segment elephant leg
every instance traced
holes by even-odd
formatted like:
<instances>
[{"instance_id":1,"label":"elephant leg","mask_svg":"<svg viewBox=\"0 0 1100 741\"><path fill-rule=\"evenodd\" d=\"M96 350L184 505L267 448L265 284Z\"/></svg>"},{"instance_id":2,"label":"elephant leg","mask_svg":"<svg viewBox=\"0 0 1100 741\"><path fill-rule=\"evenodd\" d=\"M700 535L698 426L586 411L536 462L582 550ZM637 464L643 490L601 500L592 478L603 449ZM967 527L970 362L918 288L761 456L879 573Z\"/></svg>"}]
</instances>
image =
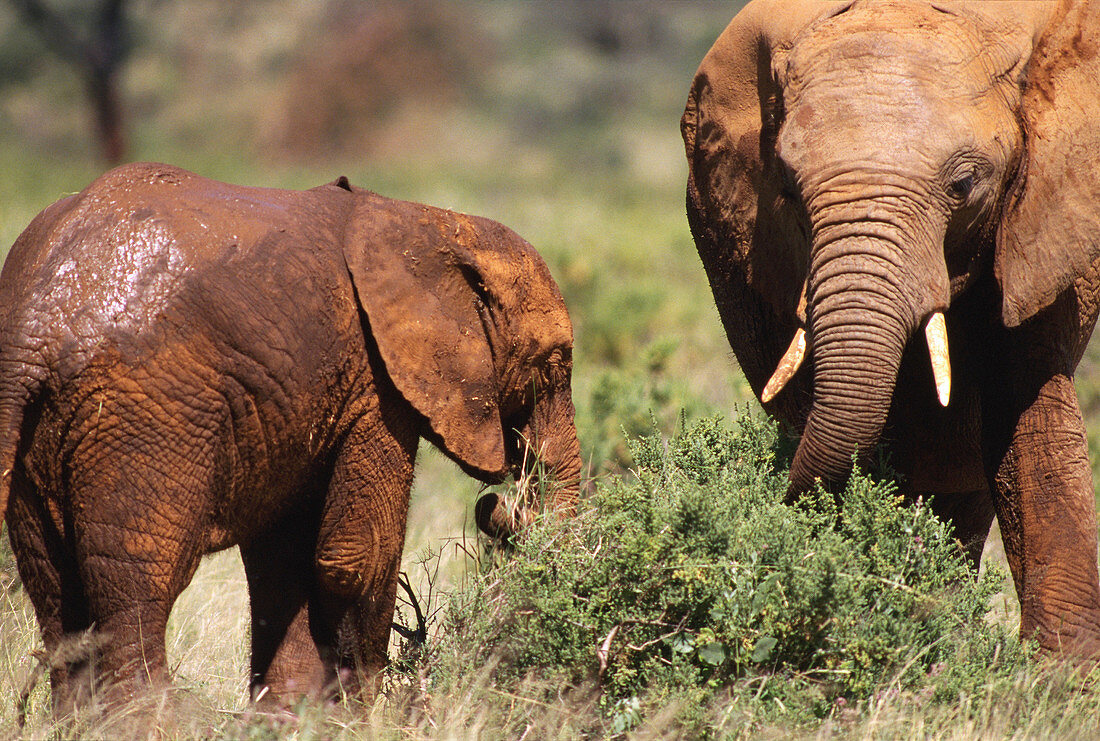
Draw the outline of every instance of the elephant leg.
<instances>
[{"instance_id":1,"label":"elephant leg","mask_svg":"<svg viewBox=\"0 0 1100 741\"><path fill-rule=\"evenodd\" d=\"M210 487L206 479L210 457L155 434L143 436L134 433L123 441L149 440L156 452L142 446L127 450L124 444L96 446L95 457L74 462L71 509L77 561L88 602L89 612L101 642L95 664L97 679L104 682L110 703L130 699L136 691L168 685L165 637L167 620L175 600L191 580L208 539Z\"/></svg>"},{"instance_id":2,"label":"elephant leg","mask_svg":"<svg viewBox=\"0 0 1100 741\"><path fill-rule=\"evenodd\" d=\"M125 541L130 534L123 527L109 527L97 522L97 532L125 545L105 547L99 536L81 539L81 576L88 585L89 608L103 644L99 650L96 662L96 676L108 691L110 700L129 698L136 691L167 686L169 681L165 644L165 631L171 608L182 589L176 576L181 571L193 572L198 560L197 554L187 564L179 552L161 553L152 558L143 547Z\"/></svg>"},{"instance_id":3,"label":"elephant leg","mask_svg":"<svg viewBox=\"0 0 1100 741\"><path fill-rule=\"evenodd\" d=\"M942 494L932 497L930 507L939 518L952 526L955 537L970 561L976 572L978 568L983 551L994 517L993 501L988 489L962 494Z\"/></svg>"},{"instance_id":4,"label":"elephant leg","mask_svg":"<svg viewBox=\"0 0 1100 741\"><path fill-rule=\"evenodd\" d=\"M340 447L324 507L316 553L317 574L326 598L328 617L337 634L336 656L341 681L349 694L360 694L365 679L365 696L372 696L377 688L377 680L387 661L387 649L394 608L420 422L391 387L391 394L379 393L379 411L369 410L360 417Z\"/></svg>"},{"instance_id":5,"label":"elephant leg","mask_svg":"<svg viewBox=\"0 0 1100 741\"><path fill-rule=\"evenodd\" d=\"M1011 440L996 469L994 502L1007 556L1021 605L1021 635L1035 636L1045 649L1088 657L1100 652L1100 583L1097 570L1097 521L1085 431L1072 379L1058 373L1049 378L1026 404L1011 430Z\"/></svg>"},{"instance_id":6,"label":"elephant leg","mask_svg":"<svg viewBox=\"0 0 1100 741\"><path fill-rule=\"evenodd\" d=\"M382 673L388 664L388 650L400 572L401 546L394 550L380 551L377 560L379 565L368 589L356 600L341 611L341 618L337 628L337 662L341 687L347 695L369 701L376 696L381 687Z\"/></svg>"},{"instance_id":7,"label":"elephant leg","mask_svg":"<svg viewBox=\"0 0 1100 741\"><path fill-rule=\"evenodd\" d=\"M87 700L91 687L91 656L85 633L92 624L71 543L63 534L64 523L59 512L53 510L26 476L22 468L14 469L7 520L10 540L17 557L20 577L33 606L42 636L49 668L52 706L56 715L63 716L72 712L78 704Z\"/></svg>"},{"instance_id":8,"label":"elephant leg","mask_svg":"<svg viewBox=\"0 0 1100 741\"><path fill-rule=\"evenodd\" d=\"M314 562L318 514L315 506L305 510L295 510L240 548L249 589L251 613L251 697L257 701L287 708L303 697L318 699L335 680L331 657L322 657L320 647L334 645L335 640L316 617L311 621L311 611L315 616L319 610ZM313 634L324 630L329 635Z\"/></svg>"}]
</instances>

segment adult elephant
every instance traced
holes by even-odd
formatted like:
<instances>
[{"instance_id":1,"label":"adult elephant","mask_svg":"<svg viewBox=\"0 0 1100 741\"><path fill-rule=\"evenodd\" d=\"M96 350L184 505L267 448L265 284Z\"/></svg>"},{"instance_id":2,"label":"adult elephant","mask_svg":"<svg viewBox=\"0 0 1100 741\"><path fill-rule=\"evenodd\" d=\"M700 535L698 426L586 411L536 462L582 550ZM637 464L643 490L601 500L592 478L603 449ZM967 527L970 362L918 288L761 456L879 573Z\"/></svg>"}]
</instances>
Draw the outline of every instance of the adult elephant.
<instances>
[{"instance_id":1,"label":"adult elephant","mask_svg":"<svg viewBox=\"0 0 1100 741\"><path fill-rule=\"evenodd\" d=\"M0 518L5 511L20 575L36 611L47 651L63 658L66 637L91 628L99 638L96 658L55 663L51 676L55 705L64 707L82 692L89 671L124 694L145 683L166 683L164 630L170 609L205 553L239 543L252 601L252 692L285 702L331 690L337 680L354 691L385 664L418 437L429 439L476 479L492 482L537 465L557 482L551 505L566 512L573 506L581 468L570 390L572 329L563 300L544 263L523 239L494 221L386 198L350 186L345 179L303 192L231 186L156 163L119 167L41 213L13 245L0 278ZM479 508L482 525L507 526L512 520L489 501Z\"/></svg>"},{"instance_id":2,"label":"adult elephant","mask_svg":"<svg viewBox=\"0 0 1100 741\"><path fill-rule=\"evenodd\" d=\"M789 476L792 497L821 481L837 485L849 474L854 454L864 458L880 442L887 443L908 494L929 496L977 561L995 512L1022 607L1021 631L1052 651L1094 656L1100 648L1100 590L1097 577L1097 525L1085 433L1072 378L1094 326L1100 301L1100 10L1096 2L813 2L754 0L735 17L697 69L682 123L689 168L687 205L690 225L732 347L750 383L768 410L802 434Z\"/></svg>"}]
</instances>

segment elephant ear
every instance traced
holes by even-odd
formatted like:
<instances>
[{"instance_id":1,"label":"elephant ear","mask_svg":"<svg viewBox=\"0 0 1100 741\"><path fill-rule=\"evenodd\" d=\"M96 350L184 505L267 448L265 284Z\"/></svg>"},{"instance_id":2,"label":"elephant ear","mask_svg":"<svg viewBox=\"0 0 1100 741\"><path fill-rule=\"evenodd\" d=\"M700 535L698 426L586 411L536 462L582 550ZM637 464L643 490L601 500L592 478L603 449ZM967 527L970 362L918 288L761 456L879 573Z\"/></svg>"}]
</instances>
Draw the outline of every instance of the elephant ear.
<instances>
[{"instance_id":1,"label":"elephant ear","mask_svg":"<svg viewBox=\"0 0 1100 741\"><path fill-rule=\"evenodd\" d=\"M704 58L695 75L681 124L688 165L687 202L688 220L729 339L745 374L759 393L794 333L797 307L808 268L808 242L800 223L801 211L781 196L782 182L775 145L783 115L782 85L786 57L796 36L817 19L834 14L847 3L756 0L740 10ZM775 338L775 347L763 347L744 338Z\"/></svg>"},{"instance_id":2,"label":"elephant ear","mask_svg":"<svg viewBox=\"0 0 1100 741\"><path fill-rule=\"evenodd\" d=\"M1100 257L1100 1L1062 1L1045 28L1031 58L1026 86L1021 102L1027 152L998 234L995 270L1003 292L1003 318L1006 326L1015 327L1049 305Z\"/></svg>"},{"instance_id":3,"label":"elephant ear","mask_svg":"<svg viewBox=\"0 0 1100 741\"><path fill-rule=\"evenodd\" d=\"M477 232L466 216L419 204L391 200L357 189L355 209L345 238L344 254L358 298L387 371L397 390L427 421L444 450L469 471L492 477L504 475L506 464L496 371L489 333L488 299L476 257Z\"/></svg>"}]
</instances>

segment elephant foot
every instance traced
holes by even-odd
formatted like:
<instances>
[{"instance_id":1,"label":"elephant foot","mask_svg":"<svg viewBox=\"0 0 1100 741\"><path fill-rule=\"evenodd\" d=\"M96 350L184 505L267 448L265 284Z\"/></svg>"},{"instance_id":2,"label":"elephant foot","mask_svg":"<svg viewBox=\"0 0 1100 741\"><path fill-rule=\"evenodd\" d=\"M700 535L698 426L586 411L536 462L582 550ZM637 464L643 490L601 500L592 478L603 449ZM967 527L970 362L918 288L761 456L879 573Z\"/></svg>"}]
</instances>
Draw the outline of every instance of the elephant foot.
<instances>
[{"instance_id":1,"label":"elephant foot","mask_svg":"<svg viewBox=\"0 0 1100 741\"><path fill-rule=\"evenodd\" d=\"M262 681L255 681L250 690L250 698L256 712L275 718L296 718L295 709L304 705L331 706L339 703L342 698L372 701L377 684L360 676L358 672L345 666L340 666L331 649L326 648L321 651L320 661L304 664L294 664L284 661L277 662Z\"/></svg>"},{"instance_id":2,"label":"elephant foot","mask_svg":"<svg viewBox=\"0 0 1100 741\"><path fill-rule=\"evenodd\" d=\"M1100 630L1095 630L1083 635L1079 635L1068 641L1063 638L1057 650L1056 654L1081 667L1086 667L1090 670L1100 665Z\"/></svg>"},{"instance_id":3,"label":"elephant foot","mask_svg":"<svg viewBox=\"0 0 1100 741\"><path fill-rule=\"evenodd\" d=\"M319 677L311 677L307 675L301 678L269 677L266 681L254 683L250 689L250 699L255 706L265 712L277 713L287 711L303 702L312 703L331 700L335 697L335 692L331 689L334 684Z\"/></svg>"},{"instance_id":4,"label":"elephant foot","mask_svg":"<svg viewBox=\"0 0 1100 741\"><path fill-rule=\"evenodd\" d=\"M216 713L182 689L165 686L135 685L124 682L104 687L99 685L93 693L82 695L80 704L54 709L54 725L61 738L107 738L124 740L135 739L187 737L206 738L215 732Z\"/></svg>"},{"instance_id":5,"label":"elephant foot","mask_svg":"<svg viewBox=\"0 0 1100 741\"><path fill-rule=\"evenodd\" d=\"M308 604L301 604L288 624L281 627L281 634L270 619L259 618L254 629L256 642L253 651L253 679L250 690L250 698L255 705L266 712L277 712L291 708L303 701L316 702L330 697L334 674L329 650L317 645L310 631L310 612Z\"/></svg>"},{"instance_id":6,"label":"elephant foot","mask_svg":"<svg viewBox=\"0 0 1100 741\"><path fill-rule=\"evenodd\" d=\"M1021 618L1020 635L1022 639L1031 638L1037 642L1042 653L1054 659L1066 662L1076 668L1089 671L1100 666L1100 621L1094 620L1097 616L1093 610L1084 610L1080 613L1062 613L1055 615L1045 615L1038 619L1025 613Z\"/></svg>"}]
</instances>

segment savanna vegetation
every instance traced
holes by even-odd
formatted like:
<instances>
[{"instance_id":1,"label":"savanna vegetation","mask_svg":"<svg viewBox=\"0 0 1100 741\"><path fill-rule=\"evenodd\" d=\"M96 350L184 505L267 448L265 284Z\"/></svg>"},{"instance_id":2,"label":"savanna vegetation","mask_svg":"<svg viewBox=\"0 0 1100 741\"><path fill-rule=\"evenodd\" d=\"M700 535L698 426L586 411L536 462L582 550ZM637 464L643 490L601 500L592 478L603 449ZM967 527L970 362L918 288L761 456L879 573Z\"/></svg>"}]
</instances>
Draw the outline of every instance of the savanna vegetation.
<instances>
[{"instance_id":1,"label":"savanna vegetation","mask_svg":"<svg viewBox=\"0 0 1100 741\"><path fill-rule=\"evenodd\" d=\"M922 737L1086 737L1100 734L1100 699L1091 680L1034 659L1032 646L1016 637L1017 609L997 537L991 538L981 575L971 576L949 534L920 503L905 505L893 497L889 461L856 476L838 498L821 494L791 506L782 500L791 442L762 416L730 353L683 215L684 162L677 123L695 65L741 3L575 0L560 3L464 2L313 3L285 0L240 4L148 0L127 4L129 48L119 78L128 158L168 161L234 183L307 188L341 175L381 193L489 216L513 227L543 253L570 306L576 329L575 400L591 491L575 521L539 520L510 551L490 550L475 537L471 511L479 486L428 446L422 447L406 546L406 569L417 606L401 600L400 621L412 630L423 613L427 638L395 636L383 694L372 707L301 708L298 718L257 716L248 706L247 593L235 550L208 558L172 613L168 648L177 690L169 703L150 697L111 721L89 716L59 728L49 714L48 682L29 683L41 644L5 538L0 546L0 737L16 736L19 699L27 691L25 737L144 735L241 738ZM0 243L6 248L39 209L86 184L104 168L82 81L28 29L9 4L0 4ZM1077 375L1096 463L1100 461L1100 345L1094 345Z\"/></svg>"}]
</instances>

